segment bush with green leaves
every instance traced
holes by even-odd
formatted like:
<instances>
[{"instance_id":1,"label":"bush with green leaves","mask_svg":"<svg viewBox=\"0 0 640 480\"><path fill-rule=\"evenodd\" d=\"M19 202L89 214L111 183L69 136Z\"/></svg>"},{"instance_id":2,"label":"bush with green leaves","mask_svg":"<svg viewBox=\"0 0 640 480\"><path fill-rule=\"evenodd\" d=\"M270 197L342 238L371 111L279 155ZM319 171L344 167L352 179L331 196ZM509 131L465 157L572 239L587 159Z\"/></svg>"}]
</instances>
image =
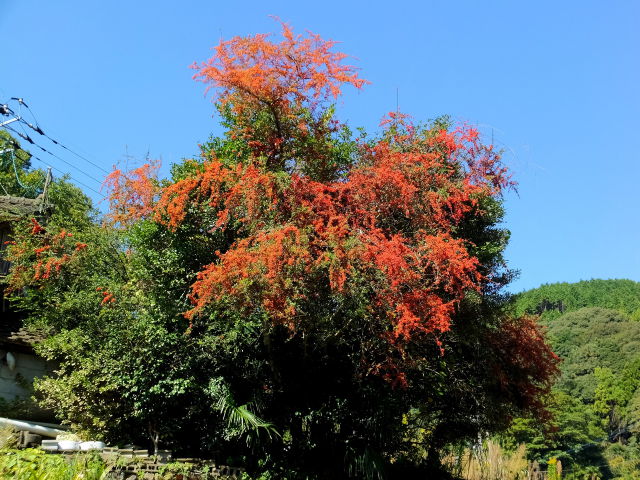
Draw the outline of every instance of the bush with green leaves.
<instances>
[{"instance_id":1,"label":"bush with green leaves","mask_svg":"<svg viewBox=\"0 0 640 480\"><path fill-rule=\"evenodd\" d=\"M62 455L50 454L38 449L10 450L0 450L0 478L18 480L102 480L105 469L105 465L99 455L93 454L79 454L69 458Z\"/></svg>"}]
</instances>

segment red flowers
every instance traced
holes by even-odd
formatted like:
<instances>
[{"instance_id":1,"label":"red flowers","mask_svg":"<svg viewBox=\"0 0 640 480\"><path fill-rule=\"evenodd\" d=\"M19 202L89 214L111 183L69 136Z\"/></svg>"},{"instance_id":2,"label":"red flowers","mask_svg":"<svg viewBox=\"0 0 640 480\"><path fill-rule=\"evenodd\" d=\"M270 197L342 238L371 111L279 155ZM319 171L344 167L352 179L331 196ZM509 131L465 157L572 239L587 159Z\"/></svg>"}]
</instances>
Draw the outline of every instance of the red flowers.
<instances>
[{"instance_id":1,"label":"red flowers","mask_svg":"<svg viewBox=\"0 0 640 480\"><path fill-rule=\"evenodd\" d=\"M107 305L115 303L116 301L114 294L108 291L106 288L102 287L98 287L97 286L96 291L101 293L103 297L101 301L101 305Z\"/></svg>"},{"instance_id":2,"label":"red flowers","mask_svg":"<svg viewBox=\"0 0 640 480\"><path fill-rule=\"evenodd\" d=\"M217 89L217 104L229 128L224 158L216 158L215 152L205 152L205 162L187 165L191 173L157 191L148 175L149 169L124 174L115 171L107 181L112 190L112 219L122 223L146 216L174 231L186 222L196 223L204 236L231 231L228 249L217 253L215 261L201 268L191 290L192 309L184 314L192 321L207 314L208 309L223 305L245 314L260 312L274 324L285 325L295 332L314 322L313 301L337 306L343 299L358 298L363 314L372 319L372 335L386 340L389 348L402 356L407 346L418 339L432 338L439 349L438 336L449 330L458 305L470 292L479 291L492 282L473 253L475 247L462 232L465 223L484 214L481 201L497 197L512 184L498 154L480 143L477 130L464 126L452 131L439 124L430 129L414 127L406 115L392 112L382 124L387 128L380 140L357 146L348 142L350 159L333 166L338 125L328 104L336 98L346 83L360 89L365 83L352 66L342 64L345 55L331 51L335 43L324 41L315 35L297 36L283 23L282 41L276 44L265 35L231 39L218 45L214 57L197 68L196 78Z\"/></svg>"},{"instance_id":3,"label":"red flowers","mask_svg":"<svg viewBox=\"0 0 640 480\"><path fill-rule=\"evenodd\" d=\"M31 235L36 235L41 233L45 231L45 230L39 223L35 218L31 218L31 222L33 226L32 230L31 231Z\"/></svg>"},{"instance_id":4,"label":"red flowers","mask_svg":"<svg viewBox=\"0 0 640 480\"><path fill-rule=\"evenodd\" d=\"M104 185L109 191L110 212L107 216L112 225L127 225L150 214L152 210L159 189L156 179L157 170L160 166L159 162L152 162L128 172L123 172L119 169L115 169L106 177Z\"/></svg>"},{"instance_id":5,"label":"red flowers","mask_svg":"<svg viewBox=\"0 0 640 480\"><path fill-rule=\"evenodd\" d=\"M369 82L360 78L355 67L343 63L347 55L332 50L336 42L324 40L315 34L295 35L289 26L282 23L281 42L275 42L266 34L244 37L235 37L219 44L213 57L203 64L193 66L197 71L194 77L216 89L216 101L222 114L231 118L234 125L231 137L243 141L255 157L264 157L270 165L284 166L287 156L295 155L303 160L314 157L317 168L331 170L327 164L326 140L328 135L340 129L340 124L325 114L330 103L335 101L346 84L359 89ZM270 116L271 122L255 121Z\"/></svg>"},{"instance_id":6,"label":"red flowers","mask_svg":"<svg viewBox=\"0 0 640 480\"><path fill-rule=\"evenodd\" d=\"M30 235L18 242L12 241L10 255L22 259L22 262L18 261L12 270L27 274L12 275L9 287L12 291L17 291L33 282L41 285L43 281L51 280L61 274L64 266L72 262L80 252L86 249L89 245L76 241L73 248L68 241L74 235L62 228L58 233L52 233L43 227L35 218L30 218L31 227L29 231Z\"/></svg>"},{"instance_id":7,"label":"red flowers","mask_svg":"<svg viewBox=\"0 0 640 480\"><path fill-rule=\"evenodd\" d=\"M307 37L295 35L287 24L282 23L282 41L278 43L271 42L268 34L259 34L247 37L235 37L228 41L223 41L216 47L214 56L207 63L192 66L199 72L193 77L221 89L217 94L218 100L222 106L229 104L238 111L247 111L256 102L273 105L278 108L288 105L303 104L313 106L329 98L335 99L340 95L342 86L348 83L359 89L368 82L358 77L356 70L353 66L341 64L347 55L331 51L337 42L324 40L318 35L309 33Z\"/></svg>"},{"instance_id":8,"label":"red flowers","mask_svg":"<svg viewBox=\"0 0 640 480\"><path fill-rule=\"evenodd\" d=\"M187 206L199 205L218 210L216 222L212 229L226 229L231 220L242 223L247 233L199 273L192 290L193 309L186 314L191 319L211 304L224 299L247 311L260 307L275 321L296 327L296 317L309 297L313 295L319 278L326 278L333 295L349 295L353 278L368 280L374 293L372 308L389 320L391 341L399 346L418 334L438 334L448 330L456 306L469 290L479 290L487 279L480 273L478 260L469 253L469 243L455 234L457 227L466 216L478 214L478 197L499 195L502 188L509 185L497 156L466 140L478 141L476 133L461 129L453 133L439 132L427 141L406 136L402 150L385 140L363 150L366 160L340 182L319 182L295 173L284 181L253 163L228 167L216 159L204 164L195 175L175 183L164 190L155 210L155 219L174 229L187 219Z\"/></svg>"}]
</instances>

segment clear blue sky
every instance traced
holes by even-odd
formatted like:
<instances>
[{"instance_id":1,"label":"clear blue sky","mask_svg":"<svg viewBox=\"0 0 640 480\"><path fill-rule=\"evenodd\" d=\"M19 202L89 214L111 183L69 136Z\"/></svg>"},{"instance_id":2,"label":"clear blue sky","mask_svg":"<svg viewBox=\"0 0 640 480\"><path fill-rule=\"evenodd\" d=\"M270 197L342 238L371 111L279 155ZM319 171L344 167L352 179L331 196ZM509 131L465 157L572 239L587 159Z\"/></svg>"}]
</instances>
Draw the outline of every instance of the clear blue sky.
<instances>
[{"instance_id":1,"label":"clear blue sky","mask_svg":"<svg viewBox=\"0 0 640 480\"><path fill-rule=\"evenodd\" d=\"M395 108L398 88L400 109L422 120L445 114L477 125L506 149L506 159L519 183L519 194L508 195L506 225L513 233L507 256L510 266L522 272L510 289L517 291L549 282L597 278L629 278L640 281L639 163L640 99L640 1L416 1L412 2L340 1L145 1L0 0L0 29L3 39L0 100L19 95L32 107L42 127L59 140L106 169L132 155L132 163L140 162L148 152L166 165L197 153L197 144L220 130L202 85L191 80L190 63L207 59L219 38L278 30L268 15L277 15L300 31L307 29L341 42L340 49L353 56L371 85L359 93L348 91L339 107L340 115L352 125L375 129L384 113ZM39 153L41 159L98 190L102 172L62 149L54 151L80 169L72 169L57 159Z\"/></svg>"}]
</instances>

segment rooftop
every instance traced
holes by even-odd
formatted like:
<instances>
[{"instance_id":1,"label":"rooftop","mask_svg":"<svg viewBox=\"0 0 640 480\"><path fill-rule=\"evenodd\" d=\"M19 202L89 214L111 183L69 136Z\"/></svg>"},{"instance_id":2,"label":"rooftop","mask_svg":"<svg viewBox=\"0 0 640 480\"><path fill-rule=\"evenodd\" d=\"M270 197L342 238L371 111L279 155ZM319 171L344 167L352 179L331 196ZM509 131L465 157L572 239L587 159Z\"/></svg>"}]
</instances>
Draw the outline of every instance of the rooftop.
<instances>
[{"instance_id":1,"label":"rooftop","mask_svg":"<svg viewBox=\"0 0 640 480\"><path fill-rule=\"evenodd\" d=\"M32 346L45 338L43 334L39 331L29 330L23 326L21 320L14 318L5 318L0 323L0 348L11 348L15 350L28 352L31 351Z\"/></svg>"},{"instance_id":2,"label":"rooftop","mask_svg":"<svg viewBox=\"0 0 640 480\"><path fill-rule=\"evenodd\" d=\"M0 219L7 219L29 215L32 215L36 213L50 208L49 204L45 204L42 197L40 197L33 199L21 197L9 196L0 196Z\"/></svg>"}]
</instances>

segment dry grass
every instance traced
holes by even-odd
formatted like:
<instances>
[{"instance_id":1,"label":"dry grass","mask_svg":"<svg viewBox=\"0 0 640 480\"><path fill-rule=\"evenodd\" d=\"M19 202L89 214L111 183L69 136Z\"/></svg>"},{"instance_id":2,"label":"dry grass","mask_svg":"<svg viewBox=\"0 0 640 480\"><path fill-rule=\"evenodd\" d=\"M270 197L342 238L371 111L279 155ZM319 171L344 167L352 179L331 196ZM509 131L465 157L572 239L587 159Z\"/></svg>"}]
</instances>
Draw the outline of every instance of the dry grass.
<instances>
[{"instance_id":1,"label":"dry grass","mask_svg":"<svg viewBox=\"0 0 640 480\"><path fill-rule=\"evenodd\" d=\"M466 448L459 454L450 454L445 458L445 462L451 469L454 474L466 480L525 480L528 476L528 468L529 464L526 458L526 445L521 445L513 452L506 451L493 441L489 440L474 448Z\"/></svg>"},{"instance_id":2,"label":"dry grass","mask_svg":"<svg viewBox=\"0 0 640 480\"><path fill-rule=\"evenodd\" d=\"M7 426L2 426L0 429L0 449L13 448L17 446L18 442L18 438L19 434L13 427Z\"/></svg>"}]
</instances>

